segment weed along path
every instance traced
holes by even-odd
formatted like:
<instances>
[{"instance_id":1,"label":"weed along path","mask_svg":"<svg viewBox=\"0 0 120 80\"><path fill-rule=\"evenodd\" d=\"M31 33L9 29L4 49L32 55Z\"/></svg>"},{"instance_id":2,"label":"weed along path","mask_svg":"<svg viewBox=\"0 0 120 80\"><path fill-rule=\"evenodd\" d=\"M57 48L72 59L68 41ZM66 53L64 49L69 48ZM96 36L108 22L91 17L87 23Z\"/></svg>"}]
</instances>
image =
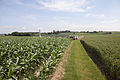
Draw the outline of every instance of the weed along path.
<instances>
[{"instance_id":1,"label":"weed along path","mask_svg":"<svg viewBox=\"0 0 120 80\"><path fill-rule=\"evenodd\" d=\"M70 51L69 50L69 55L67 63L65 69L65 73L63 79L64 80L106 80L104 76L97 67L96 65L91 59L88 55L80 42L80 40L76 40L72 42L74 43L73 44Z\"/></svg>"}]
</instances>

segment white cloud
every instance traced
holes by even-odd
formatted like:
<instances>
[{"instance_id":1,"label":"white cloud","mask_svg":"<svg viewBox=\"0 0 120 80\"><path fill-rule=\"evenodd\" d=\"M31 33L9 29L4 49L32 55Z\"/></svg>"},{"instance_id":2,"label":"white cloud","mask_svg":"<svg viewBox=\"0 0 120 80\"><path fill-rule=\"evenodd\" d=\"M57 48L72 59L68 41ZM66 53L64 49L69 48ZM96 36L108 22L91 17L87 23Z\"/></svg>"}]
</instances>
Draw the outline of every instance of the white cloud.
<instances>
[{"instance_id":1,"label":"white cloud","mask_svg":"<svg viewBox=\"0 0 120 80\"><path fill-rule=\"evenodd\" d=\"M26 30L26 27L23 27L20 29L25 30Z\"/></svg>"},{"instance_id":2,"label":"white cloud","mask_svg":"<svg viewBox=\"0 0 120 80\"><path fill-rule=\"evenodd\" d=\"M86 10L94 8L92 7L94 6L89 6L87 5L91 3L90 2L94 1L92 0L37 0L37 2L41 5L43 5L41 6L45 9L56 11L64 11L77 12L86 12Z\"/></svg>"},{"instance_id":3,"label":"white cloud","mask_svg":"<svg viewBox=\"0 0 120 80\"><path fill-rule=\"evenodd\" d=\"M87 10L95 8L95 6L89 6L86 8Z\"/></svg>"},{"instance_id":4,"label":"white cloud","mask_svg":"<svg viewBox=\"0 0 120 80\"><path fill-rule=\"evenodd\" d=\"M32 3L24 3L24 1L20 0L8 0L8 3L12 3L10 2L16 3L16 4L25 6L37 9L45 9L55 11L61 11L76 12L85 12L89 10L94 8L96 6L92 5L89 4L95 0L34 0L39 4L34 3L36 2Z\"/></svg>"},{"instance_id":5,"label":"white cloud","mask_svg":"<svg viewBox=\"0 0 120 80\"><path fill-rule=\"evenodd\" d=\"M120 19L118 18L112 17L110 17L100 22L101 26L104 30L111 30L116 31L120 31Z\"/></svg>"},{"instance_id":6,"label":"white cloud","mask_svg":"<svg viewBox=\"0 0 120 80\"><path fill-rule=\"evenodd\" d=\"M67 30L80 31L120 31L120 22L119 24L120 20L115 20L111 21L113 20L109 20L105 21L105 19L102 23L102 21L97 23L89 24L84 24L80 25L82 24L67 23L65 25L65 21L63 24L54 24L48 29L54 30L52 29L57 30Z\"/></svg>"},{"instance_id":7,"label":"white cloud","mask_svg":"<svg viewBox=\"0 0 120 80\"><path fill-rule=\"evenodd\" d=\"M99 26L95 26L91 29L104 30L110 31L108 30L113 31L120 31L120 18L116 17L106 16L103 14L96 14L88 13L86 16L95 18L100 19L102 20L97 23L98 25Z\"/></svg>"},{"instance_id":8,"label":"white cloud","mask_svg":"<svg viewBox=\"0 0 120 80\"><path fill-rule=\"evenodd\" d=\"M86 16L91 17L97 18L101 18L102 19L107 17L103 14L97 14L87 13Z\"/></svg>"},{"instance_id":9,"label":"white cloud","mask_svg":"<svg viewBox=\"0 0 120 80\"><path fill-rule=\"evenodd\" d=\"M105 20L101 21L101 23L106 24L110 24L119 23L120 21L119 19L108 19L110 20Z\"/></svg>"},{"instance_id":10,"label":"white cloud","mask_svg":"<svg viewBox=\"0 0 120 80\"><path fill-rule=\"evenodd\" d=\"M27 15L22 16L22 18L26 19L30 20L29 19L34 21L35 19L36 21L37 17L36 15L29 14L25 14Z\"/></svg>"},{"instance_id":11,"label":"white cloud","mask_svg":"<svg viewBox=\"0 0 120 80\"><path fill-rule=\"evenodd\" d=\"M100 26L101 25L95 24L85 24L81 25L77 24L78 25L72 24L74 25L71 25L67 28L70 28L70 30L81 31L95 31L95 30L99 31L100 29L99 30Z\"/></svg>"}]
</instances>

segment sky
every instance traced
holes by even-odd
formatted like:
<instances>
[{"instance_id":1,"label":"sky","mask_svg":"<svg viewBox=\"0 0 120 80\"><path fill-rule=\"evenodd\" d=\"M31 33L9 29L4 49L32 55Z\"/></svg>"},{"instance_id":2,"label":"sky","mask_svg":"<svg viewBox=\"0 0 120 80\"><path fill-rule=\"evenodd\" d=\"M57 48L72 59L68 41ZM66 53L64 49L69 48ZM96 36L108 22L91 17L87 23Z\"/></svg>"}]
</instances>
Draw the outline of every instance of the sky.
<instances>
[{"instance_id":1,"label":"sky","mask_svg":"<svg viewBox=\"0 0 120 80\"><path fill-rule=\"evenodd\" d=\"M47 32L55 30L62 30L81 31L120 31L120 0L0 0L0 34L6 33L10 33L15 31L22 32L31 32L38 31L40 28L41 32Z\"/></svg>"}]
</instances>

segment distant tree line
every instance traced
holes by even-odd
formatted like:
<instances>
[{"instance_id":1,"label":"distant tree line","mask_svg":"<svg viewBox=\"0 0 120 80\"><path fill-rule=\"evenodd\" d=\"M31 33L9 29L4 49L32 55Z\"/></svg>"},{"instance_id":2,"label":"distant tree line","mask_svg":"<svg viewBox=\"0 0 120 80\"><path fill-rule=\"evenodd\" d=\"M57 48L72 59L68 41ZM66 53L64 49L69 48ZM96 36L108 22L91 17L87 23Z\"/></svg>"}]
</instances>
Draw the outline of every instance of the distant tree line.
<instances>
[{"instance_id":1,"label":"distant tree line","mask_svg":"<svg viewBox=\"0 0 120 80\"><path fill-rule=\"evenodd\" d=\"M37 36L38 34L38 32L13 32L10 34L7 35L9 36Z\"/></svg>"},{"instance_id":2,"label":"distant tree line","mask_svg":"<svg viewBox=\"0 0 120 80\"><path fill-rule=\"evenodd\" d=\"M112 32L104 32L104 34L112 34Z\"/></svg>"},{"instance_id":3,"label":"distant tree line","mask_svg":"<svg viewBox=\"0 0 120 80\"><path fill-rule=\"evenodd\" d=\"M44 36L47 35L49 35L50 37L51 34L56 35L60 33L74 33L72 34L79 33L97 33L102 32L104 34L112 34L112 32L108 32L98 31L91 31L93 32L89 31L79 31L81 32L76 31L72 31L68 30L62 31L56 30L58 31L53 30L53 32L44 33L46 32L40 34ZM3 34L6 36L39 36L39 32L13 32L10 34Z\"/></svg>"},{"instance_id":4,"label":"distant tree line","mask_svg":"<svg viewBox=\"0 0 120 80\"><path fill-rule=\"evenodd\" d=\"M58 31L53 30L53 32L49 32L48 34L53 34L64 33L69 33L72 32L68 30L62 31L56 30Z\"/></svg>"},{"instance_id":5,"label":"distant tree line","mask_svg":"<svg viewBox=\"0 0 120 80\"><path fill-rule=\"evenodd\" d=\"M102 32L104 31L81 31L81 33L97 33Z\"/></svg>"},{"instance_id":6,"label":"distant tree line","mask_svg":"<svg viewBox=\"0 0 120 80\"><path fill-rule=\"evenodd\" d=\"M102 31L79 31L81 32L77 31L72 31L68 30L62 31L56 30L58 31L53 30L53 32L49 32L48 34L52 34L65 33L95 33L104 32Z\"/></svg>"}]
</instances>

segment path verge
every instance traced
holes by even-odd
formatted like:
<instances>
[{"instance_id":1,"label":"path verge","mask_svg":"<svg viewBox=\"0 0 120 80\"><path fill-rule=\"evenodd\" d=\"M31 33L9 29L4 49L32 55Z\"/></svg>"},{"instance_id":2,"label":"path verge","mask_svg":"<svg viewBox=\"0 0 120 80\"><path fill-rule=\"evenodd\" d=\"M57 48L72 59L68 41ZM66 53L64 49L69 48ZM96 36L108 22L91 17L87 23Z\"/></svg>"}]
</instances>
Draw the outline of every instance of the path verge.
<instances>
[{"instance_id":1,"label":"path verge","mask_svg":"<svg viewBox=\"0 0 120 80\"><path fill-rule=\"evenodd\" d=\"M63 80L105 80L105 78L102 74L98 67L96 65L88 55L80 42L80 40L75 40L73 43L73 44L69 53L69 55L67 63L65 69L65 74L63 78Z\"/></svg>"}]
</instances>

